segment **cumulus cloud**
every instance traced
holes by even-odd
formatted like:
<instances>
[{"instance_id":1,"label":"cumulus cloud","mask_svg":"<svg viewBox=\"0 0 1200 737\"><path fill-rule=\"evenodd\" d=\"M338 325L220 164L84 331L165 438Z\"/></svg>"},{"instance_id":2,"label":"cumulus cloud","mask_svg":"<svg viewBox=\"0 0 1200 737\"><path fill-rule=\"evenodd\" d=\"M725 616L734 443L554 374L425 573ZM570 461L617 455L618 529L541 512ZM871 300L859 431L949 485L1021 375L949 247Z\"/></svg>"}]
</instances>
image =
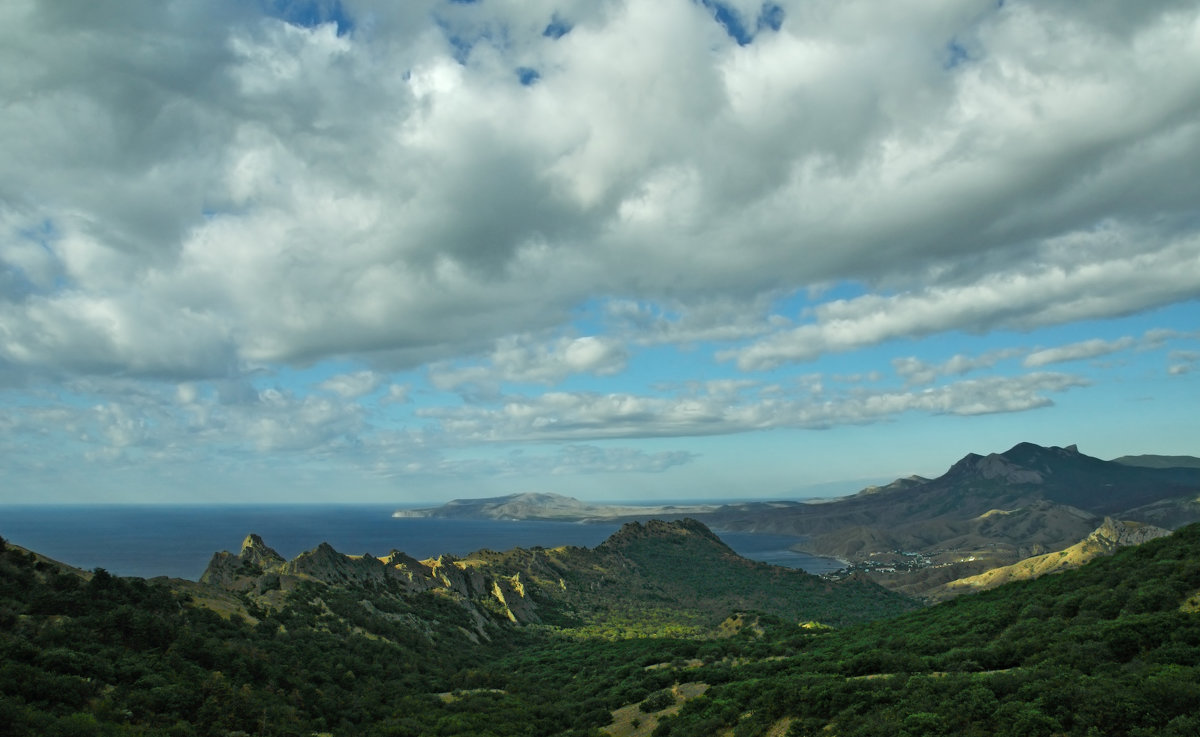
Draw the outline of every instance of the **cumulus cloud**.
<instances>
[{"instance_id":1,"label":"cumulus cloud","mask_svg":"<svg viewBox=\"0 0 1200 737\"><path fill-rule=\"evenodd\" d=\"M45 436L105 464L222 455L334 455L373 469L448 468L444 448L522 439L566 443L870 422L912 411L957 414L1035 409L1083 380L1056 372L964 380L1014 355L985 352L937 360L913 354L891 365L906 386L837 394L825 386L853 375L875 386L893 352L873 366L838 366L805 383L709 384L732 369L760 372L919 337L991 334L1121 317L1200 299L1200 11L1194 3L958 3L835 1L445 3L344 0L340 3L134 2L113 6L10 0L0 14L0 387L22 397L0 445L14 462L54 464ZM1092 342L1042 348L1026 357L1026 369L1125 349L1119 338L1098 334ZM613 455L607 447L557 459L563 468L670 465L674 457ZM638 352L690 350L689 375L643 374ZM326 377L332 364L342 373L301 388L269 385L285 365ZM582 375L612 391L520 396ZM434 391L453 391L444 408L424 404ZM1167 369L1181 375L1195 363L1176 356ZM1158 346L1148 334L1129 348Z\"/></svg>"},{"instance_id":2,"label":"cumulus cloud","mask_svg":"<svg viewBox=\"0 0 1200 737\"><path fill-rule=\"evenodd\" d=\"M173 391L165 386L145 387L126 380L84 380L71 385L77 396L103 396L105 401L90 405L70 401L57 407L43 400L43 404L23 407L14 413L15 426L23 432L59 438L61 446L38 452L70 453L78 443L95 459L133 458L170 463L192 461L221 452L244 454L262 451L287 451L318 456L360 445L372 432L360 405L312 395L302 397L276 389L253 390L232 403L215 391L198 391L194 386Z\"/></svg>"},{"instance_id":3,"label":"cumulus cloud","mask_svg":"<svg viewBox=\"0 0 1200 737\"><path fill-rule=\"evenodd\" d=\"M650 452L638 448L568 444L549 452L513 452L498 458L464 458L448 451L477 441L438 424L400 429L379 423L350 397L297 396L277 389L261 390L235 403L222 401L216 393L189 385L177 391L148 391L126 380L77 383L76 391L105 392L108 400L95 405L26 407L0 416L0 452L12 458L5 472L43 471L78 457L94 467L108 471L136 463L166 477L193 463L215 463L210 459L221 456L220 466L256 459L290 468L319 461L332 461L334 470L387 478L414 475L450 476L544 474L658 473L691 461L695 454L682 450ZM34 435L54 441L48 445L28 447L23 439ZM403 389L393 384L388 394L402 398Z\"/></svg>"},{"instance_id":4,"label":"cumulus cloud","mask_svg":"<svg viewBox=\"0 0 1200 737\"><path fill-rule=\"evenodd\" d=\"M930 384L939 378L945 376L962 375L975 370L991 368L1001 361L1019 354L1018 349L1005 349L1006 350L993 351L977 356L958 354L947 360L938 364L931 364L912 356L893 359L892 364L896 373L905 379L909 385L921 385Z\"/></svg>"},{"instance_id":5,"label":"cumulus cloud","mask_svg":"<svg viewBox=\"0 0 1200 737\"><path fill-rule=\"evenodd\" d=\"M1196 229L1185 215L1200 193L1180 162L1196 160L1200 55L1195 8L1181 3L1156 14L1088 7L976 4L940 10L909 2L863 13L859 3L780 3L777 17L759 28L760 5L736 6L724 19L697 3L405 5L401 10L343 2L343 18L259 17L237 4L132 7L105 16L17 1L6 10L3 141L3 192L4 262L10 285L0 316L2 359L21 366L183 377L224 375L243 361L304 361L364 351L405 366L473 352L490 342L565 323L572 307L589 298L637 295L639 308L661 316L676 300L697 322L678 326L678 339L748 336L764 328L747 319L718 330L703 307L837 279L889 280L988 271L971 280L828 305L816 323L773 335L736 356L745 367L762 367L903 335L1118 315L1195 296ZM752 40L729 30L734 16L758 31ZM1134 277L1124 290L1110 290L1117 273ZM536 83L524 84L517 69L537 70Z\"/></svg>"},{"instance_id":6,"label":"cumulus cloud","mask_svg":"<svg viewBox=\"0 0 1200 737\"><path fill-rule=\"evenodd\" d=\"M746 301L725 297L693 300L686 303L668 301L653 303L622 299L611 300L605 304L605 317L616 332L632 342L648 344L664 343L689 344L704 341L732 341L756 336L784 326L789 322L782 316L770 314L770 303L777 295L766 292Z\"/></svg>"},{"instance_id":7,"label":"cumulus cloud","mask_svg":"<svg viewBox=\"0 0 1200 737\"><path fill-rule=\"evenodd\" d=\"M442 364L430 366L430 379L437 388L454 389L468 385L475 394L496 395L502 382L534 383L552 385L571 375L585 373L603 376L620 372L625 366L629 354L624 345L611 338L588 336L575 338L563 337L549 343L540 343L526 336L506 338L498 341L490 354L488 365L457 366Z\"/></svg>"},{"instance_id":8,"label":"cumulus cloud","mask_svg":"<svg viewBox=\"0 0 1200 737\"><path fill-rule=\"evenodd\" d=\"M743 370L769 369L787 362L810 361L826 353L844 352L896 339L952 331L981 333L995 328L1028 329L1074 321L1124 315L1200 296L1196 264L1200 262L1200 236L1194 235L1176 239L1161 249L1142 251L1138 233L1113 225L1094 232L1073 234L1059 239L1040 252L1040 260L997 271L965 284L930 287L891 295L871 294L823 303L814 309L812 322L770 335L746 347L721 352L722 359L734 359Z\"/></svg>"}]
</instances>

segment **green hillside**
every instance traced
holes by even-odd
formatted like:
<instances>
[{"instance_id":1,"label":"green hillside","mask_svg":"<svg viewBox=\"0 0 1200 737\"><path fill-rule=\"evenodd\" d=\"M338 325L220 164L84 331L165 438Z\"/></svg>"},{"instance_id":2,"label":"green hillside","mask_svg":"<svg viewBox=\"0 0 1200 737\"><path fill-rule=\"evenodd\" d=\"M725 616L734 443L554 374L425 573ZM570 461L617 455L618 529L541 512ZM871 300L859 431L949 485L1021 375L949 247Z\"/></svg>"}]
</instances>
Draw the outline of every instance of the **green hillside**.
<instances>
[{"instance_id":1,"label":"green hillside","mask_svg":"<svg viewBox=\"0 0 1200 737\"><path fill-rule=\"evenodd\" d=\"M753 594L738 578L769 589L750 567L741 578L722 566L721 542L704 528L635 526L594 551L561 549L575 558L577 579L562 584L607 584L605 595L560 600L559 622L520 624L496 616L482 637L469 609L446 592L432 589L400 597L384 583L337 587L305 579L267 608L247 593L234 594L248 616L223 617L162 580L119 579L98 571L89 578L9 546L0 551L0 735L251 735L480 736L773 735L1044 735L1195 735L1200 728L1195 712L1200 692L1200 525L1058 575L1015 584L888 618L832 630L766 611L746 612L704 632L724 597L745 596L747 608L820 595L803 587ZM479 566L519 563L510 553L481 553ZM654 626L687 636L647 636ZM606 568L618 561L627 567L623 577ZM548 598L537 604L545 614L556 601ZM629 617L627 631L614 626Z\"/></svg>"},{"instance_id":2,"label":"green hillside","mask_svg":"<svg viewBox=\"0 0 1200 737\"><path fill-rule=\"evenodd\" d=\"M746 737L764 734L767 727L786 719L789 735L1008 735L1017 736L1200 735L1200 615L1196 614L1200 579L1200 526L1192 525L1164 538L1097 560L1077 570L963 597L925 610L814 639L775 632L771 651L787 657L742 667L723 676L698 673L697 677L723 681L658 728L656 735L703 735L724 727Z\"/></svg>"},{"instance_id":3,"label":"green hillside","mask_svg":"<svg viewBox=\"0 0 1200 737\"><path fill-rule=\"evenodd\" d=\"M596 549L566 548L541 552L540 557L520 549L501 554L476 553L467 562L479 561L498 575L517 573L535 584L536 597L544 603L541 611L564 611L570 614L553 619L579 634L619 637L672 634L697 635L708 633L735 610L754 610L793 620L814 620L839 627L891 616L917 607L915 602L867 581L851 580L833 583L799 570L773 566L740 557L704 525L693 520L666 522L654 520L647 523L629 523ZM541 569L532 563L533 557L542 563Z\"/></svg>"}]
</instances>

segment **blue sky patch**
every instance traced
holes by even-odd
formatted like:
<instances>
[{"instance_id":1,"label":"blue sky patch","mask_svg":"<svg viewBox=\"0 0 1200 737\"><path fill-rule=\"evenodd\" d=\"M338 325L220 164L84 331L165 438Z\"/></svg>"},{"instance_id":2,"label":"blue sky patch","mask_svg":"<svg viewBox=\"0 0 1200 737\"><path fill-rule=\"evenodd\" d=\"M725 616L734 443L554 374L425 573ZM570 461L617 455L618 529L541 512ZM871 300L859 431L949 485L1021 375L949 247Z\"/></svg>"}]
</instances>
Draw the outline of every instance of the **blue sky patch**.
<instances>
[{"instance_id":1,"label":"blue sky patch","mask_svg":"<svg viewBox=\"0 0 1200 737\"><path fill-rule=\"evenodd\" d=\"M779 31L782 26L785 15L783 8L775 3L768 2L763 4L757 23L758 30L769 29L773 31Z\"/></svg>"},{"instance_id":2,"label":"blue sky patch","mask_svg":"<svg viewBox=\"0 0 1200 737\"><path fill-rule=\"evenodd\" d=\"M717 0L698 0L698 2L710 11L717 22L725 29L726 33L740 45L744 46L752 43L757 32L766 29L777 31L781 28L785 14L782 7L772 2L766 2L762 6L753 28L749 28L735 8Z\"/></svg>"},{"instance_id":3,"label":"blue sky patch","mask_svg":"<svg viewBox=\"0 0 1200 737\"><path fill-rule=\"evenodd\" d=\"M700 0L701 4L711 11L715 20L725 29L726 33L740 45L747 45L753 41L754 34L745 27L736 9L716 0Z\"/></svg>"},{"instance_id":4,"label":"blue sky patch","mask_svg":"<svg viewBox=\"0 0 1200 737\"><path fill-rule=\"evenodd\" d=\"M541 77L540 73L535 69L527 67L519 67L516 71L517 76L521 84L525 86L531 86L537 82Z\"/></svg>"},{"instance_id":5,"label":"blue sky patch","mask_svg":"<svg viewBox=\"0 0 1200 737\"><path fill-rule=\"evenodd\" d=\"M456 23L443 17L434 16L433 21L441 31L453 50L453 57L461 64L466 64L474 46L482 41L489 42L499 49L507 48L509 41L507 26L491 24L472 24Z\"/></svg>"},{"instance_id":6,"label":"blue sky patch","mask_svg":"<svg viewBox=\"0 0 1200 737\"><path fill-rule=\"evenodd\" d=\"M956 39L952 39L945 47L945 55L942 67L948 70L953 69L971 60L971 55L967 48Z\"/></svg>"},{"instance_id":7,"label":"blue sky patch","mask_svg":"<svg viewBox=\"0 0 1200 737\"><path fill-rule=\"evenodd\" d=\"M260 0L264 12L270 16L301 27L312 28L328 23L336 23L338 36L351 32L356 25L339 0Z\"/></svg>"},{"instance_id":8,"label":"blue sky patch","mask_svg":"<svg viewBox=\"0 0 1200 737\"><path fill-rule=\"evenodd\" d=\"M560 38L568 33L572 30L573 26L555 15L544 30L542 35L549 38L556 39Z\"/></svg>"}]
</instances>

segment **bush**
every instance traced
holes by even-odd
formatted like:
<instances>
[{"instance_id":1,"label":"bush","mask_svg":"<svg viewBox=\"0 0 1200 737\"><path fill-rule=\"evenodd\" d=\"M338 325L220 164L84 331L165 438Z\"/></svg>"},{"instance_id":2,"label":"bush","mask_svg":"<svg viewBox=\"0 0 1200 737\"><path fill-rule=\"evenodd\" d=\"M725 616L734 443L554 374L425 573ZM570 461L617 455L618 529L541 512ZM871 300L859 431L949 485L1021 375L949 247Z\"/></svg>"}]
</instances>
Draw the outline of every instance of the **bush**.
<instances>
[{"instance_id":1,"label":"bush","mask_svg":"<svg viewBox=\"0 0 1200 737\"><path fill-rule=\"evenodd\" d=\"M668 690L662 690L651 695L642 701L639 705L639 710L644 713L652 713L660 711L674 705L676 700L673 694Z\"/></svg>"}]
</instances>

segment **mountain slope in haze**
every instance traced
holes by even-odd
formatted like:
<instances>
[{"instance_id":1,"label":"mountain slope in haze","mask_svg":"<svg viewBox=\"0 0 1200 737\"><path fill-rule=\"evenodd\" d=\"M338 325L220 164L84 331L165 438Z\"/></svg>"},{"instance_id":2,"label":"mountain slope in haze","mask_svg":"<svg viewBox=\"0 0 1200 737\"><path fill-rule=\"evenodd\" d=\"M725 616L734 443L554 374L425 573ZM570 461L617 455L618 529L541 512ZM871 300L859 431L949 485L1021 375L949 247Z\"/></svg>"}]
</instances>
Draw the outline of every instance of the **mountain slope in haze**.
<instances>
[{"instance_id":1,"label":"mountain slope in haze","mask_svg":"<svg viewBox=\"0 0 1200 737\"><path fill-rule=\"evenodd\" d=\"M794 505L766 510L756 505L728 505L703 519L720 529L808 536L804 551L848 560L882 583L916 596L950 582L1045 553L1063 550L1089 536L1106 517L1152 524L1169 530L1200 518L1200 469L1183 467L1147 468L1097 459L1080 453L1075 446L1048 448L1022 442L1004 453L986 455L968 454L937 479L907 479L819 505Z\"/></svg>"},{"instance_id":2,"label":"mountain slope in haze","mask_svg":"<svg viewBox=\"0 0 1200 737\"><path fill-rule=\"evenodd\" d=\"M1200 458L1192 456L1176 455L1163 455L1143 454L1141 455L1128 455L1115 458L1113 462L1134 466L1152 468L1200 468Z\"/></svg>"},{"instance_id":3,"label":"mountain slope in haze","mask_svg":"<svg viewBox=\"0 0 1200 737\"><path fill-rule=\"evenodd\" d=\"M1076 541L1094 529L1105 515L1122 516L1141 507L1200 494L1200 469L1134 467L1085 456L1074 447L1046 448L1023 442L1003 454L967 455L938 478L917 483L899 483L818 505L797 505L764 513L747 504L726 507L705 518L708 523L723 529L805 535L821 539L813 552L854 557L861 552L838 540L838 533L856 528L872 529L902 549L924 549L975 534L983 541L1032 546ZM1018 521L1032 509L1039 520L1052 513L1063 517L1059 525L1038 535L1039 522L1022 526ZM1072 517L1081 520L1077 526L1069 521Z\"/></svg>"},{"instance_id":4,"label":"mountain slope in haze","mask_svg":"<svg viewBox=\"0 0 1200 737\"><path fill-rule=\"evenodd\" d=\"M392 517L405 518L585 521L609 521L627 519L673 519L711 512L717 505L675 505L635 506L586 503L572 497L550 493L519 493L499 497L453 500L436 508L396 510Z\"/></svg>"}]
</instances>

